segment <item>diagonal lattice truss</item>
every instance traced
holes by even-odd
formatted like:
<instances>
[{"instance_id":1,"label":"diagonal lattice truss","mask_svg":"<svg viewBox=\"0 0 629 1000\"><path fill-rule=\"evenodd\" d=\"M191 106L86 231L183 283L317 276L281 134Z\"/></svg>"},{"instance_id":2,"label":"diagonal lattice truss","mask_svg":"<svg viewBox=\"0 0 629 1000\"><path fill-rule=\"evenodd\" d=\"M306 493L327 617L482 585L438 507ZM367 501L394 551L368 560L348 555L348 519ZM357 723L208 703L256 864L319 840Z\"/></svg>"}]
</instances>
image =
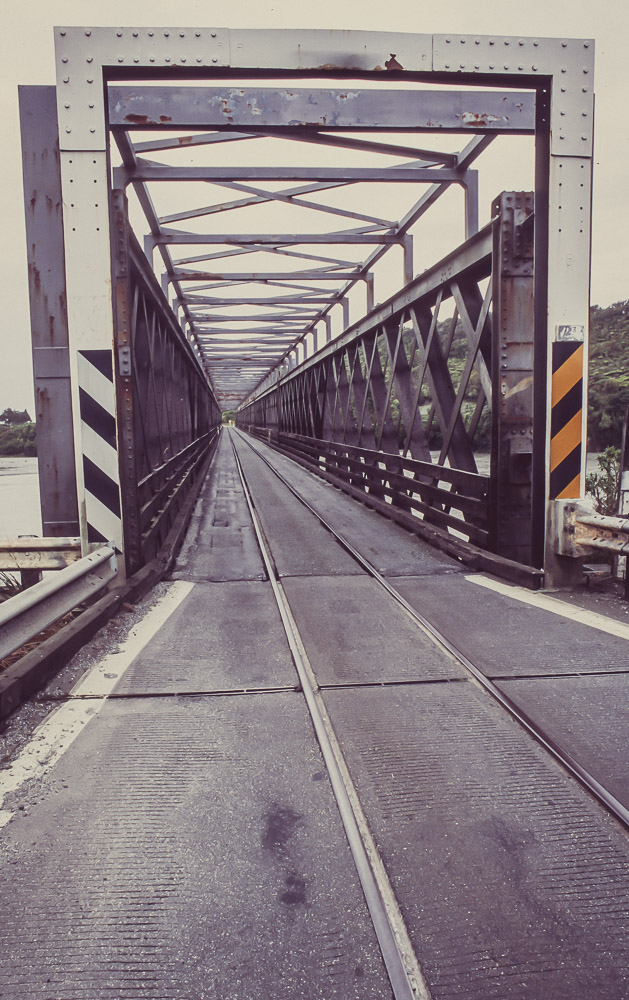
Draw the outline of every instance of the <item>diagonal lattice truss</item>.
<instances>
[{"instance_id":1,"label":"diagonal lattice truss","mask_svg":"<svg viewBox=\"0 0 629 1000\"><path fill-rule=\"evenodd\" d=\"M438 452L437 463L476 473L474 441L481 422L489 419L492 397L492 333L491 308L493 297L492 268L495 226L490 223L444 261L427 271L324 350L301 366L299 377L288 377L278 387L257 393L245 412L251 424L282 434L296 434L409 457L427 462L434 461L431 452Z\"/></svg>"},{"instance_id":2,"label":"diagonal lattice truss","mask_svg":"<svg viewBox=\"0 0 629 1000\"><path fill-rule=\"evenodd\" d=\"M131 187L149 225L144 250L162 273L161 282L208 376L223 409L235 408L261 385L311 355L374 306L374 268L389 254L393 288L409 283L414 275L413 241L417 225L430 207L455 187L463 190L463 222L453 225L452 246L478 230L478 176L473 164L499 131L530 135L534 130L534 98L524 92L357 90L348 110L347 91L186 87L168 88L109 86L109 121L123 164L114 171L114 188ZM227 111L238 124L211 131L192 131L192 127ZM426 148L424 130L433 129L436 115L450 149ZM164 135L164 122L176 122L182 129ZM378 442L386 433L384 426L376 435ZM150 139L143 138L140 128L150 131Z\"/></svg>"}]
</instances>

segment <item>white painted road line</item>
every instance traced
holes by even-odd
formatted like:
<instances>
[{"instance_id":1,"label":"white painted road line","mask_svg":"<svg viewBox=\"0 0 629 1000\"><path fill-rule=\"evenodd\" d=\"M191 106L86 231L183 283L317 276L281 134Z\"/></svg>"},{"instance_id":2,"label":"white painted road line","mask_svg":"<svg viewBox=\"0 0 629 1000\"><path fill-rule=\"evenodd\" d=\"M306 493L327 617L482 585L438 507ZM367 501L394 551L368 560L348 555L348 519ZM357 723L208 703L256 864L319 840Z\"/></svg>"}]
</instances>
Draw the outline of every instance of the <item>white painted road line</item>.
<instances>
[{"instance_id":1,"label":"white painted road line","mask_svg":"<svg viewBox=\"0 0 629 1000\"><path fill-rule=\"evenodd\" d=\"M509 585L487 577L475 575L466 575L464 579L473 583L512 599L591 627L612 635L629 640L629 625L606 616L568 603L542 593L531 591L521 587Z\"/></svg>"},{"instance_id":2,"label":"white painted road line","mask_svg":"<svg viewBox=\"0 0 629 1000\"><path fill-rule=\"evenodd\" d=\"M35 778L39 779L54 766L90 720L99 713L107 698L131 663L193 589L194 584L182 581L171 582L167 592L132 629L118 651L107 656L87 672L71 691L71 700L61 705L36 729L30 741L10 766L0 772L0 828L8 822L14 813L1 808L7 795L18 790L26 781Z\"/></svg>"}]
</instances>

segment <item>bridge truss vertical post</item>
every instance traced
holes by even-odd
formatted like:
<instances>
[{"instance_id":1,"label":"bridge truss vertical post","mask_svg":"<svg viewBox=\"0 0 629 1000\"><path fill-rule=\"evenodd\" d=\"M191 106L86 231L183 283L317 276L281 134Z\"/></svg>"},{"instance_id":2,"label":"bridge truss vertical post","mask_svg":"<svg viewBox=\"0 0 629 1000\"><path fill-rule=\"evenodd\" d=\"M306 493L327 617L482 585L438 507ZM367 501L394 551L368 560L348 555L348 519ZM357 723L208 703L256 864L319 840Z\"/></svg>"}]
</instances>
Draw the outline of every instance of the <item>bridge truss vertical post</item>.
<instances>
[{"instance_id":1,"label":"bridge truss vertical post","mask_svg":"<svg viewBox=\"0 0 629 1000\"><path fill-rule=\"evenodd\" d=\"M127 200L123 191L116 189L111 192L112 243L112 287L115 323L114 334L117 374L117 405L118 437L120 444L121 495L124 520L124 539L126 567L129 575L141 567L143 561L141 519L138 485L139 481L135 430L136 418L134 412L132 314L134 309L130 270L130 238Z\"/></svg>"},{"instance_id":2,"label":"bridge truss vertical post","mask_svg":"<svg viewBox=\"0 0 629 1000\"><path fill-rule=\"evenodd\" d=\"M494 231L493 282L492 421L492 521L494 536L490 547L500 555L530 565L532 561L532 479L533 433L534 331L534 193L505 192L494 201L492 214L497 220Z\"/></svg>"},{"instance_id":3,"label":"bridge truss vertical post","mask_svg":"<svg viewBox=\"0 0 629 1000\"><path fill-rule=\"evenodd\" d=\"M102 70L93 64L93 56L68 47L66 29L59 29L55 36L57 48L57 85L65 246L65 276L67 288L72 400L80 528L83 551L93 542L112 540L119 551L123 551L123 521L121 505L113 353L113 316L111 290L110 230L108 201L109 161L104 109L101 96ZM91 40L91 28L82 32L88 45Z\"/></svg>"},{"instance_id":4,"label":"bridge truss vertical post","mask_svg":"<svg viewBox=\"0 0 629 1000\"><path fill-rule=\"evenodd\" d=\"M41 513L43 536L78 536L79 524L74 451L66 288L64 263L64 239L56 100L55 88L51 86L28 86L19 88L30 302Z\"/></svg>"}]
</instances>

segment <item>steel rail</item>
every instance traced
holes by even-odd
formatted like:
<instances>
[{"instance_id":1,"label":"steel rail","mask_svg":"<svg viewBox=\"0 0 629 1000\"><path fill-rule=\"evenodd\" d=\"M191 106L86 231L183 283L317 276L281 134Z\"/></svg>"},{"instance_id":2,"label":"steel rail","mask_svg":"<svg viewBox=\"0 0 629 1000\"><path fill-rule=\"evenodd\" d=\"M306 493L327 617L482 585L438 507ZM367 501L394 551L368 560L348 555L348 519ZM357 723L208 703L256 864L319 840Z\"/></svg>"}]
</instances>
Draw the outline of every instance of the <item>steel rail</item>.
<instances>
[{"instance_id":1,"label":"steel rail","mask_svg":"<svg viewBox=\"0 0 629 1000\"><path fill-rule=\"evenodd\" d=\"M405 959L379 883L374 871L357 816L348 791L331 738L331 725L325 718L315 690L309 664L267 541L232 437L230 437L233 453L263 560L273 591L307 706L329 777L340 815L380 948L395 1000L417 1000L418 996L428 1000L430 996L409 940L406 944L407 955ZM414 966L412 985L408 967L409 963ZM400 928L405 928L400 914L399 919ZM372 845L371 854L378 853Z\"/></svg>"},{"instance_id":2,"label":"steel rail","mask_svg":"<svg viewBox=\"0 0 629 1000\"><path fill-rule=\"evenodd\" d=\"M541 745L625 827L629 828L629 808L622 803L515 702L505 694L460 650L435 626L410 604L368 560L311 505L239 430L239 435L259 458L335 539L383 588L409 615L417 624L447 650L482 687Z\"/></svg>"}]
</instances>

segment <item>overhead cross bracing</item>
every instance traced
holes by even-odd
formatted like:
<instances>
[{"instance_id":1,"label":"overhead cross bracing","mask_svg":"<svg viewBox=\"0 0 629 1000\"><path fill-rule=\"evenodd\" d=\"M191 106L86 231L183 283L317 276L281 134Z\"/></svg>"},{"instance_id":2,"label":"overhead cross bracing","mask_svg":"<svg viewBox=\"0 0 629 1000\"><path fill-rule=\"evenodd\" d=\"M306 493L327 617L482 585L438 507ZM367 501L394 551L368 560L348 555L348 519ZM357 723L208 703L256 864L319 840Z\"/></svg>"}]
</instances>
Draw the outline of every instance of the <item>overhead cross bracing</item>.
<instances>
[{"instance_id":1,"label":"overhead cross bracing","mask_svg":"<svg viewBox=\"0 0 629 1000\"><path fill-rule=\"evenodd\" d=\"M452 226L452 246L478 230L478 179L473 164L498 133L534 134L536 101L530 91L411 89L378 88L361 81L339 90L313 82L309 90L288 88L284 79L279 86L202 86L198 84L157 86L109 84L109 120L123 164L114 171L114 187L131 186L149 224L144 248L152 262L157 251L163 286L210 380L222 408L235 409L266 379L273 378L308 356L375 305L374 268L391 250L396 272L394 288L410 281L417 269L413 254L414 228L426 211L455 186L464 190L464 223ZM433 132L429 149L425 132Z\"/></svg>"}]
</instances>

